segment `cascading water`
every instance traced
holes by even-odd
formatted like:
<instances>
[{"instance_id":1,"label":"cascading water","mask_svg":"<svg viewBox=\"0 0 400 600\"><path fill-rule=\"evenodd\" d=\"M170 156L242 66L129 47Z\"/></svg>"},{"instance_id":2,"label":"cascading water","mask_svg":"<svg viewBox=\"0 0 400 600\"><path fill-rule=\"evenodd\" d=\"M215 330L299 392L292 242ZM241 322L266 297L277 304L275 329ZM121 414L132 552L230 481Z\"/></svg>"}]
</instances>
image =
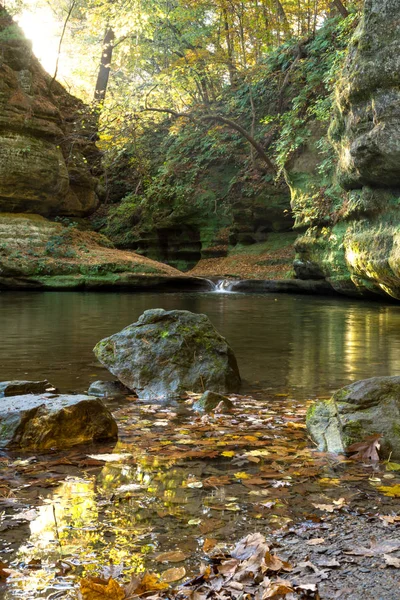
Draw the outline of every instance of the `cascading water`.
<instances>
[{"instance_id":1,"label":"cascading water","mask_svg":"<svg viewBox=\"0 0 400 600\"><path fill-rule=\"evenodd\" d=\"M233 287L235 282L234 281L222 279L223 280L219 280L215 283L215 287L214 292L219 293L234 293Z\"/></svg>"}]
</instances>

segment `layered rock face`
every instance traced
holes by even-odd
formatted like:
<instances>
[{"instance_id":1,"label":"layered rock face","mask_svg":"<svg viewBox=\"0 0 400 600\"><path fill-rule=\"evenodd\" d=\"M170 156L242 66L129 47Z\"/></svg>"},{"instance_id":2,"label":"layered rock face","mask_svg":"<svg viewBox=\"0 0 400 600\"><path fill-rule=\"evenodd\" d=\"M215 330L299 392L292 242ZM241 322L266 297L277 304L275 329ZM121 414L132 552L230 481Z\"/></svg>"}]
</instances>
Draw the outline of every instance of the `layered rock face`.
<instances>
[{"instance_id":1,"label":"layered rock face","mask_svg":"<svg viewBox=\"0 0 400 600\"><path fill-rule=\"evenodd\" d=\"M30 42L25 39L22 32L4 9L0 8L0 41L1 49L0 72L0 212L29 212L45 216L58 215L83 216L91 213L97 207L98 201L95 190L97 182L88 165L98 154L94 142L84 135L82 120L84 116L84 106L80 101L68 94L65 89L46 73L32 53Z\"/></svg>"},{"instance_id":2,"label":"layered rock face","mask_svg":"<svg viewBox=\"0 0 400 600\"><path fill-rule=\"evenodd\" d=\"M366 0L362 20L353 38L341 78L337 86L336 115L330 129L330 138L337 154L337 180L342 189L337 194L338 205L332 214L325 213L325 222L316 220L297 244L298 256L296 267L299 278L313 276L328 279L337 290L349 294L384 294L400 298L400 45L400 0Z\"/></svg>"}]
</instances>

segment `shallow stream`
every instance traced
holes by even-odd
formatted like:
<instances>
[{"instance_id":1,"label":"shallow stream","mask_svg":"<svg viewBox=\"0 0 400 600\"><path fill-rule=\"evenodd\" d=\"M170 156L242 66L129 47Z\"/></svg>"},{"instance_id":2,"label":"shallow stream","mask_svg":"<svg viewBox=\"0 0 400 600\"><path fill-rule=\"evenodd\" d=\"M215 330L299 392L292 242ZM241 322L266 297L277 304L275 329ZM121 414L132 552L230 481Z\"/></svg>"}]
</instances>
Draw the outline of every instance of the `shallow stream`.
<instances>
[{"instance_id":1,"label":"shallow stream","mask_svg":"<svg viewBox=\"0 0 400 600\"><path fill-rule=\"evenodd\" d=\"M373 471L314 453L303 426L306 403L358 379L377 375L400 375L400 307L330 298L282 295L188 294L0 293L0 380L47 378L62 391L82 391L95 379L109 378L107 372L97 366L91 351L97 341L131 323L147 308L183 309L206 313L235 350L244 384L241 396L236 397L234 415L196 418L189 405L155 406L133 400L110 405L120 426L120 440L116 446L80 448L44 456L0 454L0 561L7 562L14 572L0 588L0 598L73 598L77 579L113 563L112 576L139 572L147 568L160 573L172 567L185 567L187 576L197 572L211 545L229 543L250 532L284 532L302 522L309 538L321 536L313 528L329 528L331 513L390 515L396 510L393 500L377 490L377 486L399 484L398 472L387 472L384 465ZM182 551L179 563L160 559L159 553ZM98 454L118 454L113 461Z\"/></svg>"}]
</instances>

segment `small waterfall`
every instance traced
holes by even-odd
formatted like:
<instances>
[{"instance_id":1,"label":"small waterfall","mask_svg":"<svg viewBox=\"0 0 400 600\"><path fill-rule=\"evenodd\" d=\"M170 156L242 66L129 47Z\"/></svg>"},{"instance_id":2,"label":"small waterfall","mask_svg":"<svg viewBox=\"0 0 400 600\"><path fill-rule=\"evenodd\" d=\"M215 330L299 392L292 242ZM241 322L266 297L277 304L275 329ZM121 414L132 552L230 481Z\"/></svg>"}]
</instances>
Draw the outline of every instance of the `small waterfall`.
<instances>
[{"instance_id":1,"label":"small waterfall","mask_svg":"<svg viewBox=\"0 0 400 600\"><path fill-rule=\"evenodd\" d=\"M221 279L216 282L214 292L219 293L234 293L233 287L234 287L235 282L231 280L229 280Z\"/></svg>"}]
</instances>

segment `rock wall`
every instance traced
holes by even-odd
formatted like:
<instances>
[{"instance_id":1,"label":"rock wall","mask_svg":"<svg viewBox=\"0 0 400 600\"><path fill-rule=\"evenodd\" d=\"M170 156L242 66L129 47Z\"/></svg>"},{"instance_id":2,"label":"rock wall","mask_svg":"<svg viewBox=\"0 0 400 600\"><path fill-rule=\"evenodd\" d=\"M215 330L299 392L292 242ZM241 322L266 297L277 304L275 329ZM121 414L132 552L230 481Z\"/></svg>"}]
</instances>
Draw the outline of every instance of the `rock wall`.
<instances>
[{"instance_id":1,"label":"rock wall","mask_svg":"<svg viewBox=\"0 0 400 600\"><path fill-rule=\"evenodd\" d=\"M337 290L347 294L384 294L400 299L400 37L400 0L365 0L363 16L350 45L348 55L336 91L336 113L329 132L331 142L336 152L337 171L334 183L336 204L326 207L322 206L314 219L307 223L308 229L297 241L298 256L295 265L299 278L311 275L328 279ZM294 206L301 218L305 211L294 198Z\"/></svg>"},{"instance_id":2,"label":"rock wall","mask_svg":"<svg viewBox=\"0 0 400 600\"><path fill-rule=\"evenodd\" d=\"M4 9L0 7L0 212L36 213L45 216L59 215L84 216L94 211L98 203L96 192L97 181L91 169L98 161L99 154L94 143L84 131L85 107L81 102L67 93L62 86L47 74L32 53L31 46L21 31Z\"/></svg>"}]
</instances>

